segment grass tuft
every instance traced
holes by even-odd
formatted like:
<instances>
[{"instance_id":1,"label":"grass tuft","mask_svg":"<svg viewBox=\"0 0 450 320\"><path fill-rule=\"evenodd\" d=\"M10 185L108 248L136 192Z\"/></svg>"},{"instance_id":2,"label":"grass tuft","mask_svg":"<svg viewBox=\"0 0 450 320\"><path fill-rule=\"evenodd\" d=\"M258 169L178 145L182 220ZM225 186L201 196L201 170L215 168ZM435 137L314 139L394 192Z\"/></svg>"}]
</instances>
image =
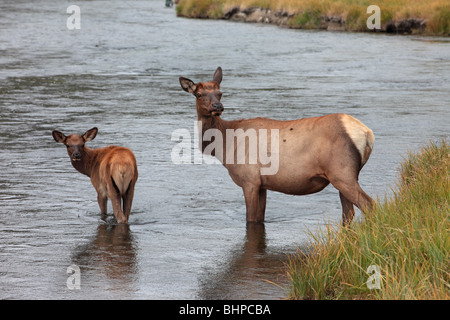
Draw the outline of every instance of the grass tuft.
<instances>
[{"instance_id":1,"label":"grass tuft","mask_svg":"<svg viewBox=\"0 0 450 320\"><path fill-rule=\"evenodd\" d=\"M401 165L400 180L392 198L378 203L376 209L361 222L355 222L349 227L329 226L323 231L310 234L309 252L301 252L290 258L289 271L291 282L290 298L295 299L450 299L450 293L450 171L450 147L444 140L440 146L431 143L417 154L410 154L407 160ZM372 265L378 267L380 276L379 289L369 288L367 282L374 273L367 269Z\"/></svg>"},{"instance_id":2,"label":"grass tuft","mask_svg":"<svg viewBox=\"0 0 450 320\"><path fill-rule=\"evenodd\" d=\"M217 19L223 17L223 10L222 12L223 4L223 0L181 0L176 8L176 12L178 16L200 18L206 18Z\"/></svg>"}]
</instances>

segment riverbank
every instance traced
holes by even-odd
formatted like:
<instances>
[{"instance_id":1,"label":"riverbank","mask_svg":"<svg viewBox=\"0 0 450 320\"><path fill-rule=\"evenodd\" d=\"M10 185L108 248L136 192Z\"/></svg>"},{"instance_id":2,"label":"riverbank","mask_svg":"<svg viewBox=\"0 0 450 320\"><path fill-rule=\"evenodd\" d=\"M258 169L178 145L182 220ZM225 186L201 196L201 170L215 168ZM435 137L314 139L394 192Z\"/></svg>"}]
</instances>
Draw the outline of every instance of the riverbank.
<instances>
[{"instance_id":1,"label":"riverbank","mask_svg":"<svg viewBox=\"0 0 450 320\"><path fill-rule=\"evenodd\" d=\"M314 29L365 32L381 32L403 34L417 34L443 36L450 36L450 4L444 0L433 0L425 2L416 0L397 0L393 1L381 0L377 1L377 5L380 9L380 29L370 30L367 26L367 19L372 15L367 13L367 9L371 2L364 0L355 1L345 0L327 0L323 1L311 0L296 1L288 0L179 0L176 10L178 16L191 18L222 19L234 21L273 24L284 27L300 29Z\"/></svg>"},{"instance_id":2,"label":"riverbank","mask_svg":"<svg viewBox=\"0 0 450 320\"><path fill-rule=\"evenodd\" d=\"M450 299L450 238L448 237L450 229L450 187L449 183L450 165L450 147L445 141L439 146L431 143L418 154L412 155L402 164L400 181L392 199L379 203L376 210L362 222L355 222L347 229L329 227L324 233L311 233L310 253L302 252L291 259L289 273L292 280L290 298L297 299Z\"/></svg>"}]
</instances>

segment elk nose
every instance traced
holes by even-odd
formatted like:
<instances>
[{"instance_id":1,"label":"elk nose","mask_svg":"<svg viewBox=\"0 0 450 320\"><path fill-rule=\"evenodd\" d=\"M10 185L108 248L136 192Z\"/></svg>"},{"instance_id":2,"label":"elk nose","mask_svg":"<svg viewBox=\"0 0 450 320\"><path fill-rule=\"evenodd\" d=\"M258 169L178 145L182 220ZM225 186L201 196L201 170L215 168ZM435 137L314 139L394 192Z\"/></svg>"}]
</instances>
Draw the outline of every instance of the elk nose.
<instances>
[{"instance_id":1,"label":"elk nose","mask_svg":"<svg viewBox=\"0 0 450 320\"><path fill-rule=\"evenodd\" d=\"M81 154L77 152L73 154L73 158L76 159L81 159Z\"/></svg>"},{"instance_id":2,"label":"elk nose","mask_svg":"<svg viewBox=\"0 0 450 320\"><path fill-rule=\"evenodd\" d=\"M223 103L218 102L216 103L214 103L213 106L212 105L214 111L223 111L224 109L223 105L221 104Z\"/></svg>"}]
</instances>

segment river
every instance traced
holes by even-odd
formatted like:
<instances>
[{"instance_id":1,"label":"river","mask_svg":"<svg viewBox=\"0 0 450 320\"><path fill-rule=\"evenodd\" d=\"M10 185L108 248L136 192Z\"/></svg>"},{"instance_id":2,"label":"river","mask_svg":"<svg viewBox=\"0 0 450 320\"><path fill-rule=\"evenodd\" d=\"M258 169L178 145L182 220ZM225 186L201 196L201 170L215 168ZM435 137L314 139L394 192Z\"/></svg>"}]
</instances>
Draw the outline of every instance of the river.
<instances>
[{"instance_id":1,"label":"river","mask_svg":"<svg viewBox=\"0 0 450 320\"><path fill-rule=\"evenodd\" d=\"M66 22L71 15L65 10L74 3L63 1L6 1L0 3L0 199L0 299L283 299L287 293L286 265L288 256L306 245L308 232L342 221L338 192L331 186L317 194L300 197L268 192L266 223L246 226L244 200L241 189L233 183L225 168L219 165L172 163L171 152L176 144L170 137L176 129L186 129L194 135L196 116L194 97L181 90L178 77L183 76L196 81L209 81L217 67L223 67L223 119L235 119L261 116L279 119L292 119L342 112L351 114L373 130L376 140L372 155L359 177L364 190L374 198L390 196L397 180L399 165L409 152L417 151L431 140L438 142L449 135L450 105L450 41L446 38L356 33L291 30L268 25L177 18L173 8L164 8L164 1L85 1L77 3L80 9L80 29L69 29ZM94 189L87 177L78 173L71 165L64 146L55 142L51 135L52 130L80 134L96 125L100 130L90 147L101 147L112 144L129 147L136 155L139 173L129 226L115 226L110 203L107 220L101 219ZM70 285L76 275L80 281L77 288Z\"/></svg>"}]
</instances>

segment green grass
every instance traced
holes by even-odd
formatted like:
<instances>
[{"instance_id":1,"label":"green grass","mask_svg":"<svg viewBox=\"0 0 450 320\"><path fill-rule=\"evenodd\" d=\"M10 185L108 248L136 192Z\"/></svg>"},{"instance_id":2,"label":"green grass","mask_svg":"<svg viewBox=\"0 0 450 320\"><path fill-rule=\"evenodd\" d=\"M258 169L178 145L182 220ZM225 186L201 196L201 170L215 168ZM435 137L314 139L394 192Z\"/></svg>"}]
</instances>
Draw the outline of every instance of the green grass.
<instances>
[{"instance_id":1,"label":"green grass","mask_svg":"<svg viewBox=\"0 0 450 320\"><path fill-rule=\"evenodd\" d=\"M178 16L190 17L197 18L208 18L217 19L223 16L223 10L222 12L223 5L223 1L219 0L181 0L176 8L176 12Z\"/></svg>"},{"instance_id":2,"label":"green grass","mask_svg":"<svg viewBox=\"0 0 450 320\"><path fill-rule=\"evenodd\" d=\"M289 26L292 28L311 29L319 29L321 25L322 20L320 11L316 10L312 10L296 14L289 22Z\"/></svg>"},{"instance_id":3,"label":"green grass","mask_svg":"<svg viewBox=\"0 0 450 320\"><path fill-rule=\"evenodd\" d=\"M450 4L438 6L430 21L428 24L428 29L432 32L436 34L443 34L450 35Z\"/></svg>"},{"instance_id":4,"label":"green grass","mask_svg":"<svg viewBox=\"0 0 450 320\"><path fill-rule=\"evenodd\" d=\"M310 232L310 241L307 252L299 251L298 255L290 258L289 274L292 281L289 298L298 299L450 299L450 293L450 154L450 147L444 140L440 146L431 143L418 154L410 154L407 160L401 165L400 180L391 198L378 203L376 209L361 222L355 221L350 227L330 226L321 232ZM367 282L372 273L366 271L372 265L378 266L380 271L380 289L368 289Z\"/></svg>"},{"instance_id":5,"label":"green grass","mask_svg":"<svg viewBox=\"0 0 450 320\"><path fill-rule=\"evenodd\" d=\"M366 12L368 6L374 4L380 7L382 29L393 22L408 19L418 19L426 22L426 28L413 31L431 35L450 35L450 4L448 0L378 0L374 3L368 0L181 0L176 8L178 16L197 18L211 18L215 19L222 18L225 12L234 7L239 7L243 9L253 7L258 7L275 11L281 10L295 15L288 24L292 28L323 28L322 18L327 17L341 17L345 24L345 29L351 31L367 31L366 20L371 15Z\"/></svg>"}]
</instances>

